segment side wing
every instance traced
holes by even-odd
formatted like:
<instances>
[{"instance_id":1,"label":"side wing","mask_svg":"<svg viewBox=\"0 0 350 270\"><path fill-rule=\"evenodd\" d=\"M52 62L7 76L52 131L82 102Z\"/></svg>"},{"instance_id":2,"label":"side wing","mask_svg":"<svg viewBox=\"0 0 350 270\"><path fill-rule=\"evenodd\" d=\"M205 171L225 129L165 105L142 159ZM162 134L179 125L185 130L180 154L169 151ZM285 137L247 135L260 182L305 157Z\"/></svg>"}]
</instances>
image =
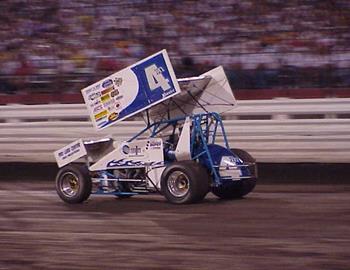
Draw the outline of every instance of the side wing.
<instances>
[{"instance_id":1,"label":"side wing","mask_svg":"<svg viewBox=\"0 0 350 270\"><path fill-rule=\"evenodd\" d=\"M197 77L178 79L179 84L181 89L181 93L149 109L149 117L154 121L158 121L165 118L173 118L187 116L194 114L212 112L223 113L232 109L237 104L222 65L215 68Z\"/></svg>"}]
</instances>

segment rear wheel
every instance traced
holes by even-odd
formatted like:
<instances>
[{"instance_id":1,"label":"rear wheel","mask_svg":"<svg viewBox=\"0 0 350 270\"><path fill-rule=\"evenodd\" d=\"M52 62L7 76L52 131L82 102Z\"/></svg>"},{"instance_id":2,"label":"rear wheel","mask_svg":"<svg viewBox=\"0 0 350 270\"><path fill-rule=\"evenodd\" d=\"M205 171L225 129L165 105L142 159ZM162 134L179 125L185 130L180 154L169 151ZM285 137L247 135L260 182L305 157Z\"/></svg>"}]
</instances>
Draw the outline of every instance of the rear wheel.
<instances>
[{"instance_id":1,"label":"rear wheel","mask_svg":"<svg viewBox=\"0 0 350 270\"><path fill-rule=\"evenodd\" d=\"M57 193L62 200L68 203L74 204L75 203L80 203L88 199L91 193L92 186L91 179L89 175L89 172L86 166L82 166L71 164L61 168L58 173L56 177L56 189Z\"/></svg>"},{"instance_id":2,"label":"rear wheel","mask_svg":"<svg viewBox=\"0 0 350 270\"><path fill-rule=\"evenodd\" d=\"M254 178L240 180L224 184L218 187L213 187L212 189L212 193L218 197L222 199L235 199L240 198L246 195L251 192L254 188L256 184L257 180L258 179L254 177ZM231 151L237 155L244 163L255 163L255 159L248 153L245 151L241 149L231 149ZM255 171L251 171L252 174L255 175ZM250 170L255 170L255 168L250 168Z\"/></svg>"},{"instance_id":3,"label":"rear wheel","mask_svg":"<svg viewBox=\"0 0 350 270\"><path fill-rule=\"evenodd\" d=\"M194 203L202 200L205 196L209 190L209 184L210 180L209 175L206 169L199 164L193 161L182 161L178 162L174 162L164 170L161 179L161 189L163 194L169 202L177 204L181 204Z\"/></svg>"}]
</instances>

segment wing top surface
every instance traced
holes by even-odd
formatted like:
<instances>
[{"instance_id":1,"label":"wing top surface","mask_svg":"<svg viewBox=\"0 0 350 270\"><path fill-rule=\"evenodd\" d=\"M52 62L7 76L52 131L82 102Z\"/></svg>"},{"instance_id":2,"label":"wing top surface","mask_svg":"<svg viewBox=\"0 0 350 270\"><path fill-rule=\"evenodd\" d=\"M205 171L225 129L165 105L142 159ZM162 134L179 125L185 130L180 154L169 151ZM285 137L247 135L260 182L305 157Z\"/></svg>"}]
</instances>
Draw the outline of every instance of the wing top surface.
<instances>
[{"instance_id":1,"label":"wing top surface","mask_svg":"<svg viewBox=\"0 0 350 270\"><path fill-rule=\"evenodd\" d=\"M158 121L165 118L173 118L195 114L211 112L223 113L230 110L235 106L236 102L227 78L222 67L219 66L197 77L183 78L178 80L181 90L179 94L149 109L148 114L152 121Z\"/></svg>"}]
</instances>

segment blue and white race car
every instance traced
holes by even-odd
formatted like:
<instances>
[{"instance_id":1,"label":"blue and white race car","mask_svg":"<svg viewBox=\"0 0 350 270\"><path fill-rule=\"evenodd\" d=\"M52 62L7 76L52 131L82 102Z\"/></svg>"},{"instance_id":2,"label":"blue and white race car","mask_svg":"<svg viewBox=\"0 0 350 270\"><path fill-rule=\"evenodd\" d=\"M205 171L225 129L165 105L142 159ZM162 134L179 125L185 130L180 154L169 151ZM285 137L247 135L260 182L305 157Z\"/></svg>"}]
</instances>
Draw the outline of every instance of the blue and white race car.
<instances>
[{"instance_id":1,"label":"blue and white race car","mask_svg":"<svg viewBox=\"0 0 350 270\"><path fill-rule=\"evenodd\" d=\"M140 194L161 193L169 202L179 204L200 202L210 191L222 199L232 199L244 196L254 189L257 179L256 164L254 158L242 149L230 149L220 114L233 109L236 103L223 68L219 66L197 77L177 79L166 51L163 50L82 90L83 97L95 129L100 130L115 124L132 116L141 115L145 121L145 128L124 142L118 142L109 137L95 141L80 139L56 151L55 156L59 169L56 179L56 190L61 199L68 203L80 203L88 199L91 194L102 195L113 195L124 198Z\"/></svg>"}]
</instances>

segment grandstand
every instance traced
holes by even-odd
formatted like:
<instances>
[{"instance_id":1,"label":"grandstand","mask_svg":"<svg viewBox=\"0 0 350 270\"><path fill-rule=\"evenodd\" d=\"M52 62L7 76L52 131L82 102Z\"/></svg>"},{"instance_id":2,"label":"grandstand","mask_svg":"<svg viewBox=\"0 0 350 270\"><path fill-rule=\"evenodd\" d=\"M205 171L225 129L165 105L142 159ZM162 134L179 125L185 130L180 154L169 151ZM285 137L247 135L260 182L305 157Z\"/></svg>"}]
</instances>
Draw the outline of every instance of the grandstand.
<instances>
[{"instance_id":1,"label":"grandstand","mask_svg":"<svg viewBox=\"0 0 350 270\"><path fill-rule=\"evenodd\" d=\"M346 0L326 0L284 1L274 0L248 1L228 0L216 2L208 0L201 1L141 0L126 1L98 0L50 0L46 1L16 0L2 0L0 7L0 104L15 102L26 103L69 102L81 102L79 90L95 81L163 48L167 49L172 59L178 77L196 75L218 65L224 65L233 88L241 89L235 93L240 98L266 98L278 96L305 97L350 96L350 2Z\"/></svg>"}]
</instances>

